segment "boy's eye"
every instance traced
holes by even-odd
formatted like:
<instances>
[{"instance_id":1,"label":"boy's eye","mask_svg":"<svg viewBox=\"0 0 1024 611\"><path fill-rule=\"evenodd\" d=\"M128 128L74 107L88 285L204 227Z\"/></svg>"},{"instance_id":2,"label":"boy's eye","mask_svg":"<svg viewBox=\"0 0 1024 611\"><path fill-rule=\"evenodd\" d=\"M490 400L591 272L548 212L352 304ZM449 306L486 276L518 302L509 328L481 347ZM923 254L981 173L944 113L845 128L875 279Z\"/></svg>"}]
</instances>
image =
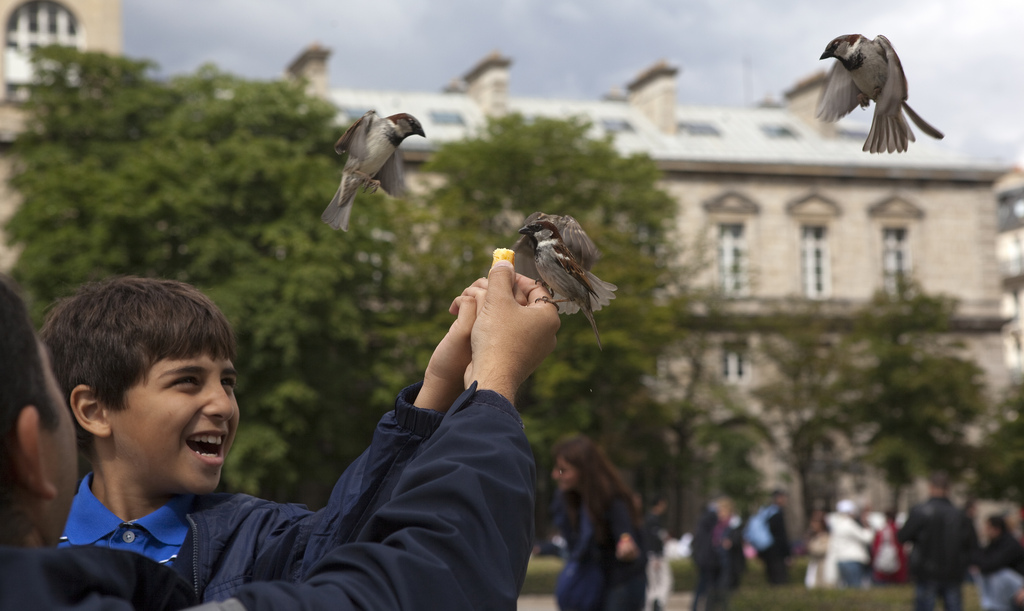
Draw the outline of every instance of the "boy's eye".
<instances>
[{"instance_id":1,"label":"boy's eye","mask_svg":"<svg viewBox=\"0 0 1024 611\"><path fill-rule=\"evenodd\" d=\"M221 381L222 385L232 388L235 388L237 385L237 379L233 378L223 378Z\"/></svg>"},{"instance_id":2,"label":"boy's eye","mask_svg":"<svg viewBox=\"0 0 1024 611\"><path fill-rule=\"evenodd\" d=\"M174 383L176 385L198 385L199 381L197 377L193 376L185 376L175 380Z\"/></svg>"}]
</instances>

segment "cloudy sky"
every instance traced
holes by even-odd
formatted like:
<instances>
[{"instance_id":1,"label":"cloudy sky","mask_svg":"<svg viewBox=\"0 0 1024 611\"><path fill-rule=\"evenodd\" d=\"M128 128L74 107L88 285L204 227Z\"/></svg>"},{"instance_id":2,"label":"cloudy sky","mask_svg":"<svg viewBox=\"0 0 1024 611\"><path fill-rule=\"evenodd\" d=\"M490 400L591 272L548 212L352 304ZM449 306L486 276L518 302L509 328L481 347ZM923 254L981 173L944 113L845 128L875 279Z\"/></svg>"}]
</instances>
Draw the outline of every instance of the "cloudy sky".
<instances>
[{"instance_id":1,"label":"cloudy sky","mask_svg":"<svg viewBox=\"0 0 1024 611\"><path fill-rule=\"evenodd\" d=\"M829 40L841 34L887 35L899 53L908 78L911 106L947 135L938 147L1008 164L1024 164L1024 44L1021 39L1024 5L1021 0L864 0L843 3L801 0L177 0L171 2L123 0L125 55L157 61L162 76L190 72L207 62L244 77L275 79L304 47L315 41L331 49L330 76L331 86L376 89L437 91L494 49L512 58L511 95L595 99L626 82L661 58L683 69L678 82L678 100L684 104L740 106L782 96L796 81L832 63L817 61Z\"/></svg>"}]
</instances>

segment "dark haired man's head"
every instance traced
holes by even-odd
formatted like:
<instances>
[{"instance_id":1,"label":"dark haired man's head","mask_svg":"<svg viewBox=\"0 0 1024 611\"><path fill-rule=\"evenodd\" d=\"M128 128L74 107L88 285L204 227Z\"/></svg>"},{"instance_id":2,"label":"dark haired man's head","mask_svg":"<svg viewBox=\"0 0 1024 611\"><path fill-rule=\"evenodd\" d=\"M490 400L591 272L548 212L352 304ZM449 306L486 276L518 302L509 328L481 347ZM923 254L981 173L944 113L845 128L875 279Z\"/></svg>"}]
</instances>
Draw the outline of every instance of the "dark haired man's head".
<instances>
[{"instance_id":1,"label":"dark haired man's head","mask_svg":"<svg viewBox=\"0 0 1024 611\"><path fill-rule=\"evenodd\" d=\"M931 497L944 497L948 494L950 482L948 474L944 471L939 470L932 473L929 478L929 485Z\"/></svg>"},{"instance_id":2,"label":"dark haired man's head","mask_svg":"<svg viewBox=\"0 0 1024 611\"><path fill-rule=\"evenodd\" d=\"M1005 518L1000 515L991 515L986 520L986 525L988 530L987 534L990 540L998 537L1008 532L1008 527Z\"/></svg>"},{"instance_id":3,"label":"dark haired man's head","mask_svg":"<svg viewBox=\"0 0 1024 611\"><path fill-rule=\"evenodd\" d=\"M98 400L112 410L125 409L125 393L144 379L155 363L165 359L181 359L205 355L217 360L234 360L236 347L233 332L227 319L211 300L191 285L171 280L131 277L117 277L81 286L72 296L60 301L49 314L40 335L51 350L54 372L67 400L79 385L87 386ZM79 448L90 455L92 448L92 436L76 423Z\"/></svg>"},{"instance_id":4,"label":"dark haired man's head","mask_svg":"<svg viewBox=\"0 0 1024 611\"><path fill-rule=\"evenodd\" d=\"M25 306L11 282L0 275L0 369L4 374L0 379L0 438L4 439L0 453L0 545L54 545L63 528L73 494L77 466L69 412L62 404L61 394L50 369L47 354L35 334Z\"/></svg>"}]
</instances>

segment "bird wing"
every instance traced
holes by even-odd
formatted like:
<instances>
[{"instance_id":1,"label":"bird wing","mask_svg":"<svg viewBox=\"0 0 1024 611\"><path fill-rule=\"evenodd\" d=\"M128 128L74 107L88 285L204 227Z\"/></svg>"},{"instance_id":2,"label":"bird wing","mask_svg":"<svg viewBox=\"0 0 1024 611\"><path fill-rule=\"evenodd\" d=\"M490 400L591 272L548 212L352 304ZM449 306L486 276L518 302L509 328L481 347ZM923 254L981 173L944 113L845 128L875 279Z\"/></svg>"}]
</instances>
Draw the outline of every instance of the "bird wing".
<instances>
[{"instance_id":1,"label":"bird wing","mask_svg":"<svg viewBox=\"0 0 1024 611\"><path fill-rule=\"evenodd\" d=\"M888 69L886 82L876 100L875 116L889 116L899 113L903 102L907 99L908 95L907 81L900 61L893 47L886 37L879 35L875 39L876 43L880 45L884 51Z\"/></svg>"},{"instance_id":2,"label":"bird wing","mask_svg":"<svg viewBox=\"0 0 1024 611\"><path fill-rule=\"evenodd\" d=\"M816 112L816 116L823 121L834 122L846 115L858 106L858 97L859 91L850 72L837 60L834 64L827 77L825 86L820 97Z\"/></svg>"},{"instance_id":3,"label":"bird wing","mask_svg":"<svg viewBox=\"0 0 1024 611\"><path fill-rule=\"evenodd\" d=\"M341 154L348 152L350 159L353 158L361 159L365 157L367 136L374 122L375 111L370 110L352 124L348 128L335 144L336 153Z\"/></svg>"},{"instance_id":4,"label":"bird wing","mask_svg":"<svg viewBox=\"0 0 1024 611\"><path fill-rule=\"evenodd\" d=\"M584 270L589 271L600 257L600 252L578 222L572 216L563 215L556 223L564 243L569 249Z\"/></svg>"},{"instance_id":5,"label":"bird wing","mask_svg":"<svg viewBox=\"0 0 1024 611\"><path fill-rule=\"evenodd\" d=\"M404 181L404 168L401 151L396 150L387 160L376 175L375 178L380 181L382 187L391 197L399 197L403 194L405 186Z\"/></svg>"}]
</instances>

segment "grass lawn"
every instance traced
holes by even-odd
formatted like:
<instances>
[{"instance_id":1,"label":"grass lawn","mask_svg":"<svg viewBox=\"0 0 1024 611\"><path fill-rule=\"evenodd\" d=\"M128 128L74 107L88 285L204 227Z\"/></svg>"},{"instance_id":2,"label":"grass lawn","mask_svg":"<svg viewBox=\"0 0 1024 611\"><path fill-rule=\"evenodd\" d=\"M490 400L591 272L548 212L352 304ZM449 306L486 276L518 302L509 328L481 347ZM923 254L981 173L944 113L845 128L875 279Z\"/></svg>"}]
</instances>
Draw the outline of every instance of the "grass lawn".
<instances>
[{"instance_id":1,"label":"grass lawn","mask_svg":"<svg viewBox=\"0 0 1024 611\"><path fill-rule=\"evenodd\" d=\"M750 562L741 586L734 594L730 603L730 611L909 611L913 609L913 585L905 585L879 587L868 590L808 590L802 586L802 577L806 568L806 559L797 559L790 568L790 576L794 584L782 587L770 587L765 584L763 566L756 560ZM531 560L522 594L553 594L557 576L562 567L562 561L556 558L540 557ZM691 560L672 560L675 591L692 591L696 583L696 572ZM964 611L981 611L978 596L973 585L965 584L963 588ZM936 609L943 609L942 604L938 603Z\"/></svg>"}]
</instances>

